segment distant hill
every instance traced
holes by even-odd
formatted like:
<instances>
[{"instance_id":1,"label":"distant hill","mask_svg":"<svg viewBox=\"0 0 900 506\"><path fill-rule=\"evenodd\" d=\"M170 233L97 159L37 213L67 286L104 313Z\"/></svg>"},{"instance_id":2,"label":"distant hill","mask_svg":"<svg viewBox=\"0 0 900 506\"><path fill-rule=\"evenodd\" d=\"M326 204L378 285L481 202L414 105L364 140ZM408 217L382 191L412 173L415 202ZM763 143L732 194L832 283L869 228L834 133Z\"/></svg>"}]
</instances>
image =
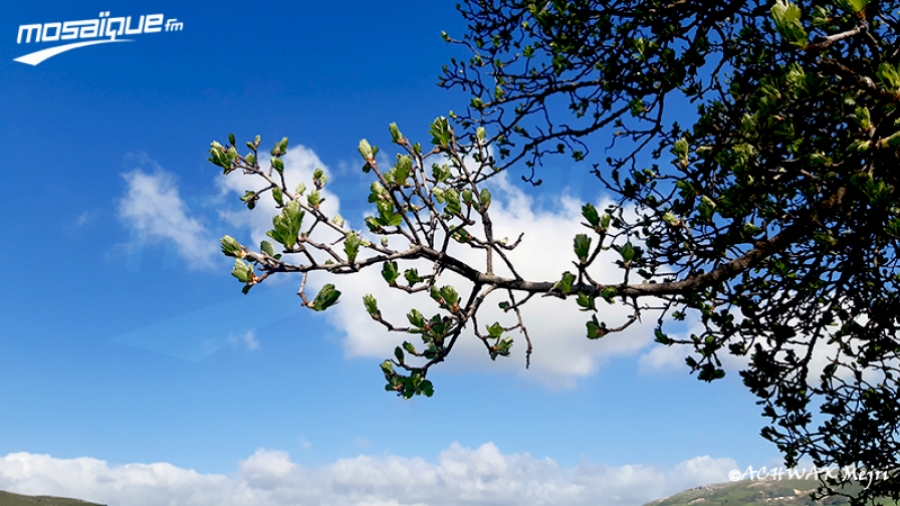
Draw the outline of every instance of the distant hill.
<instances>
[{"instance_id":1,"label":"distant hill","mask_svg":"<svg viewBox=\"0 0 900 506\"><path fill-rule=\"evenodd\" d=\"M817 501L811 500L810 495L817 487L819 482L812 477L808 479L769 479L747 480L697 487L666 498L656 500L644 506L740 506L744 505L763 506L844 506L850 504L847 499L839 496ZM848 493L854 490L848 487Z\"/></svg>"},{"instance_id":2,"label":"distant hill","mask_svg":"<svg viewBox=\"0 0 900 506\"><path fill-rule=\"evenodd\" d=\"M76 499L52 497L48 496L29 496L0 491L0 506L104 506Z\"/></svg>"}]
</instances>

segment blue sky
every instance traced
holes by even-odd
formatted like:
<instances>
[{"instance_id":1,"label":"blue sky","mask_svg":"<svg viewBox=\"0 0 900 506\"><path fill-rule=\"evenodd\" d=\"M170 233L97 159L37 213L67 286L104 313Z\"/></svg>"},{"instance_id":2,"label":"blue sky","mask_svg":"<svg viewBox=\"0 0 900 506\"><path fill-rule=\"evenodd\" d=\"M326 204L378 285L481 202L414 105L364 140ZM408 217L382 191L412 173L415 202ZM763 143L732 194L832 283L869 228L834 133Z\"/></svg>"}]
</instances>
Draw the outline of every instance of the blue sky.
<instances>
[{"instance_id":1,"label":"blue sky","mask_svg":"<svg viewBox=\"0 0 900 506\"><path fill-rule=\"evenodd\" d=\"M464 95L435 86L442 64L459 51L440 40L441 29L460 37L466 28L450 2L295 2L274 3L131 1L30 3L13 0L0 7L0 124L6 180L0 229L8 247L0 298L0 457L0 488L25 493L69 495L111 504L470 504L637 504L705 482L724 481L730 469L777 464L777 452L757 435L763 420L735 374L710 386L690 377L676 352L653 348L650 326L593 344L583 338L583 320L553 322L554 308L535 308L535 366L526 372L521 352L498 364L465 349L434 370L435 398L404 401L384 392L378 364L392 347L364 317L359 294L380 289L377 274L332 280L351 295L326 316L299 309L295 279L271 283L242 296L227 259L217 253L217 239L227 233L248 241L269 216L246 217L236 197L241 182L228 182L206 159L209 142L233 131L241 142L260 133L266 146L285 136L290 137L292 170L305 176L317 165L330 172L333 202L348 221L361 224L368 185L355 150L360 138L388 147L388 123L397 122L408 137L425 141L429 122L468 102ZM604 199L585 168L560 159L545 167L540 191L521 186L513 173L497 192L504 223L531 233L561 233L563 250L553 250L542 240L524 244L522 261L539 271L552 261L564 261L574 204ZM15 43L18 25L97 18L105 10L118 17L160 13L183 22L183 31L135 35L132 42L78 48L32 66L12 60L55 43Z\"/></svg>"}]
</instances>

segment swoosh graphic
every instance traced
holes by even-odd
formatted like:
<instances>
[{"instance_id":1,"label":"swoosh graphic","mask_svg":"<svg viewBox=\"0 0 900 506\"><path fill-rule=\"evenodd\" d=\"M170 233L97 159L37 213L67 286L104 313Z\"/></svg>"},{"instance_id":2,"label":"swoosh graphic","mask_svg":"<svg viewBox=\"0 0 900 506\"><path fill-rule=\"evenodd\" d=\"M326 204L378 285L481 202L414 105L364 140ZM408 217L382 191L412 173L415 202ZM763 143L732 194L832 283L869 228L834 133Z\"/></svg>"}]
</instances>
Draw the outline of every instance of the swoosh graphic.
<instances>
[{"instance_id":1,"label":"swoosh graphic","mask_svg":"<svg viewBox=\"0 0 900 506\"><path fill-rule=\"evenodd\" d=\"M92 45L119 42L129 42L133 39L108 39L106 40L100 40L74 43L53 47L30 53L14 59L15 61L35 66L47 59L70 50Z\"/></svg>"}]
</instances>

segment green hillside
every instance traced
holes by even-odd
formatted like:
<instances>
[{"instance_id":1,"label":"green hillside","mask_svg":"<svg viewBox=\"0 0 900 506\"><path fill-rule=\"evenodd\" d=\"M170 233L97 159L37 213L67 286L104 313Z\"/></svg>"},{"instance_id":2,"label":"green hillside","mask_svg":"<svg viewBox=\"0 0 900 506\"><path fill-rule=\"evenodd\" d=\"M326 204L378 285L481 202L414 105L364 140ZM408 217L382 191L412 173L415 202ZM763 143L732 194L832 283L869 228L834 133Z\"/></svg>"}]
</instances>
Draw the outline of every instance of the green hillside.
<instances>
[{"instance_id":1,"label":"green hillside","mask_svg":"<svg viewBox=\"0 0 900 506\"><path fill-rule=\"evenodd\" d=\"M76 499L62 498L46 496L29 496L0 491L0 506L102 506L95 503L91 503Z\"/></svg>"},{"instance_id":2,"label":"green hillside","mask_svg":"<svg viewBox=\"0 0 900 506\"><path fill-rule=\"evenodd\" d=\"M842 497L832 497L817 501L811 500L810 495L818 486L818 481L813 478L809 479L771 479L747 480L697 487L669 497L651 502L644 506L732 506L747 505L770 506L843 506L850 502ZM847 492L853 492L853 488L848 487Z\"/></svg>"}]
</instances>

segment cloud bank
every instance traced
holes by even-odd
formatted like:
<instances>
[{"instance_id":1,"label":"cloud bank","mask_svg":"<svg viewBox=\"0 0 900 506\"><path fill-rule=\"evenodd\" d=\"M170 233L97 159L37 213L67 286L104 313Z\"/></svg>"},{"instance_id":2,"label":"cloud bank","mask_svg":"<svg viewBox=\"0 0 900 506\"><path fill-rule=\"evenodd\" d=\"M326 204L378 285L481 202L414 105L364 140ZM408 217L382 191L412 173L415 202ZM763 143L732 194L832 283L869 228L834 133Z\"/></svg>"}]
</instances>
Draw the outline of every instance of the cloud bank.
<instances>
[{"instance_id":1,"label":"cloud bank","mask_svg":"<svg viewBox=\"0 0 900 506\"><path fill-rule=\"evenodd\" d=\"M420 458L359 456L339 460L323 467L308 467L292 462L286 452L260 449L248 458L239 462L237 472L230 474L205 474L164 463L113 466L94 458L57 459L47 455L15 453L0 458L0 489L22 494L66 496L114 506L262 506L312 505L431 506L470 505L487 506L551 505L634 506L702 484L727 481L727 472L738 468L736 462L726 458L696 457L667 469L641 465L608 466L585 461L573 467L561 467L551 459L538 459L526 454L504 454L491 442L472 450L455 443L439 454L436 464Z\"/></svg>"}]
</instances>

